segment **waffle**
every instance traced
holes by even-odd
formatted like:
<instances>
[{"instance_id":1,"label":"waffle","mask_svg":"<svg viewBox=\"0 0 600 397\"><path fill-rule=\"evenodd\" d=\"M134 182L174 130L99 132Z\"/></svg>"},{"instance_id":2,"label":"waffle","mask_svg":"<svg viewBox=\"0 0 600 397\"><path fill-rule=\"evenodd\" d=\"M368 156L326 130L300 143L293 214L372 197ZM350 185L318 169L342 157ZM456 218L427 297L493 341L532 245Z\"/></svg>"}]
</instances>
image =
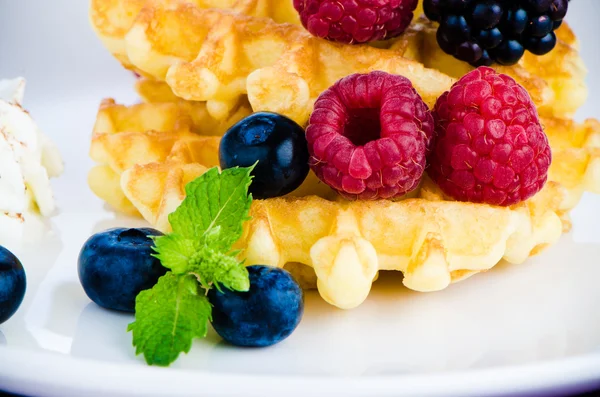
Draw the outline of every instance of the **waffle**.
<instances>
[{"instance_id":1,"label":"waffle","mask_svg":"<svg viewBox=\"0 0 600 397\"><path fill-rule=\"evenodd\" d=\"M443 67L434 61L424 64L451 73L447 74L423 67L423 61L429 48L435 49L438 45L426 46L425 34L418 34L419 24L387 48L342 45L314 38L300 26L281 24L269 19L236 14L239 9L222 10L202 8L202 4L175 0L94 0L92 4L91 20L96 31L107 47L125 66L153 79L168 82L177 96L188 100L205 101L213 117L222 119L242 95L247 95L254 111L269 110L284 114L302 124L306 122L315 99L321 92L340 78L355 72L367 72L375 69L403 75L410 79L428 104L432 105L440 94L448 89L466 67L457 61ZM585 67L577 53L574 37L566 25L558 30L560 39L556 50L544 57L527 56L516 66L499 68L525 86L540 109L558 117L571 116L587 97L584 83ZM412 54L416 57L402 51L409 37L414 37ZM399 57L398 52L407 56Z\"/></svg>"},{"instance_id":2,"label":"waffle","mask_svg":"<svg viewBox=\"0 0 600 397\"><path fill-rule=\"evenodd\" d=\"M90 19L94 28L106 47L128 68L134 68L129 60L123 39L131 27L139 12L149 1L145 0L132 0L127 2L120 0L92 0L90 10ZM188 2L200 8L213 8L229 10L236 13L258 17L268 17L280 23L292 23L299 24L299 18L291 3L278 0L191 0ZM173 0L157 0L153 3L167 5L174 2ZM185 35L184 30L178 29L179 34Z\"/></svg>"},{"instance_id":3,"label":"waffle","mask_svg":"<svg viewBox=\"0 0 600 397\"><path fill-rule=\"evenodd\" d=\"M425 179L415 198L401 201L356 202L332 201L332 190L311 176L293 197L255 201L244 235L239 245L248 264L260 263L278 266L294 263L308 264L316 272L319 290L326 300L339 307L351 308L363 301L377 272L381 270L401 270L404 274L404 285L418 291L438 290L478 272L489 269L502 259L512 263L521 263L530 255L555 242L570 227L567 214L575 206L584 190L600 192L599 161L600 123L592 119L580 124L554 122L545 126L556 157L550 171L550 183L531 200L511 208L448 201L429 179ZM90 172L90 185L97 195L122 212L137 212L158 229L169 232L168 215L183 201L185 184L217 164L219 137L201 135L191 132L196 126L177 103L149 103L126 107L107 99L101 105L92 142L91 156L99 165ZM309 278L305 268L297 267Z\"/></svg>"},{"instance_id":4,"label":"waffle","mask_svg":"<svg viewBox=\"0 0 600 397\"><path fill-rule=\"evenodd\" d=\"M552 147L554 160L549 176L550 180L557 181L567 189L568 209L574 208L581 198L583 192L587 191L600 194L599 180L600 132L600 121L593 119L589 119L582 123L578 123L571 119L566 119L549 116L541 116L541 120ZM165 102L173 102L182 107L184 112L194 103L183 100L174 95L167 83L144 79L140 79L136 85L136 89L144 101L157 104ZM216 135L221 135L234 122L253 112L245 97L238 112L227 122L221 124L217 127L213 127L214 123L206 111L204 103L195 103L200 109L197 114L202 115L191 122L191 129L197 133L211 131ZM292 196L305 196L312 193L327 198L335 197L334 193L329 190L326 185L317 186L318 180L311 172L308 182L295 192ZM159 124L157 128L161 130L168 126ZM204 126L202 130L196 129L195 125ZM112 106L104 106L102 112ZM570 223L565 219L566 229ZM139 130L144 130L144 126L139 126ZM161 114L161 109L155 113ZM171 117L177 117L175 112ZM121 106L116 105L118 110Z\"/></svg>"},{"instance_id":5,"label":"waffle","mask_svg":"<svg viewBox=\"0 0 600 397\"><path fill-rule=\"evenodd\" d=\"M338 203L327 201L315 196L291 199L274 199L256 202L251 211L252 218L239 245L248 263L264 263L275 266L283 266L289 262L306 263L314 269L320 294L328 302L341 308L354 308L366 299L373 281L380 270L398 270L404 273L403 285L416 291L436 291L446 288L450 283L462 280L478 272L488 270L503 259L511 263L522 263L532 254L557 241L561 234L559 211L564 192L559 184L550 182L544 190L528 202L509 208L445 201L432 190L430 199L409 199L397 202L387 201L361 201Z\"/></svg>"},{"instance_id":6,"label":"waffle","mask_svg":"<svg viewBox=\"0 0 600 397\"><path fill-rule=\"evenodd\" d=\"M145 76L136 86L146 103L127 107L106 99L101 105L92 141L91 156L98 165L90 172L89 181L94 192L119 211L140 214L158 229L169 231L168 215L183 201L185 184L218 163L218 137L230 124L252 111L266 110L282 113L304 125L317 96L339 78L351 73L381 70L407 76L429 105L456 80L464 67L429 44L433 26L418 19L402 37L377 47L340 45L313 38L300 27L281 23L286 8L239 8L244 5L269 4L258 0L210 2L162 0L93 0L91 21L106 46L125 66ZM502 260L518 264L557 241L562 232L570 229L568 214L586 191L600 192L600 123L593 119L578 124L569 118L585 98L585 69L577 53L577 41L566 26L560 30L560 45L546 60L526 59L516 66L501 69L526 87L539 108L554 157L546 187L529 201L509 208L449 201L427 177L412 196L400 201L348 202L340 199L311 173L303 185L288 197L254 202L242 239L237 243L247 264L259 263L290 268L306 286L316 285L325 300L341 308L354 308L366 299L379 270L397 270L404 273L403 285L418 291L435 291L494 266ZM224 9L204 9L213 5Z\"/></svg>"},{"instance_id":7,"label":"waffle","mask_svg":"<svg viewBox=\"0 0 600 397\"><path fill-rule=\"evenodd\" d=\"M144 98L151 101L161 99L166 102L148 102L128 107L117 103L111 99L104 100L100 106L93 133L90 157L98 164L88 173L88 183L93 192L117 211L131 215L140 215L163 231L169 228L167 217L179 204L183 197L185 184L203 173L207 168L218 166L218 148L221 134L233 124L250 113L249 107L243 104L225 121L216 121L207 114L205 104L182 101L169 95L168 88L152 81L141 81L137 83L138 92L145 92ZM317 195L330 198L335 197L335 193L311 172L304 183L291 196ZM123 192L128 191L131 197L159 204L148 210L145 206L133 205ZM153 185L153 181L160 181L160 186ZM145 183L153 186L144 187Z\"/></svg>"},{"instance_id":8,"label":"waffle","mask_svg":"<svg viewBox=\"0 0 600 397\"><path fill-rule=\"evenodd\" d=\"M93 25L106 46L126 66L147 77L168 82L176 95L187 100L206 101L209 112L216 118L222 118L239 98L247 94L253 110L270 110L285 114L302 124L306 122L316 96L340 78L354 72L378 69L404 75L411 79L428 104L432 105L440 92L440 87L449 87L454 80L443 74L425 69L422 64L399 57L394 51L363 46L351 46L332 43L315 38L298 25L278 24L271 19L251 17L221 10L200 8L190 3L175 1L146 1L122 0L115 2L127 10L126 15L137 15L129 28L114 32L103 15L118 14L108 6L106 0L95 0L91 13ZM278 96L263 92L267 84L277 88ZM277 66L293 71L297 74L281 74L273 68ZM278 81L266 81L272 77ZM120 26L128 25L123 21Z\"/></svg>"}]
</instances>

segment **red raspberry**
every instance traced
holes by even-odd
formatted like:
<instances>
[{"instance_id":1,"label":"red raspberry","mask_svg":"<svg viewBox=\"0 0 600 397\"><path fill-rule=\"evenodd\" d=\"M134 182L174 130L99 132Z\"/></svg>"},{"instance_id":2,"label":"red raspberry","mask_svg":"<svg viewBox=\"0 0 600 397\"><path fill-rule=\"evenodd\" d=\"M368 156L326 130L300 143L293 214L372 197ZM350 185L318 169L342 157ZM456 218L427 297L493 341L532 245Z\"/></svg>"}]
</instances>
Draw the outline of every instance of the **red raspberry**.
<instances>
[{"instance_id":1,"label":"red raspberry","mask_svg":"<svg viewBox=\"0 0 600 397\"><path fill-rule=\"evenodd\" d=\"M294 7L299 12L302 23L306 29L315 36L338 42L353 44L387 39L399 36L409 25L413 17L413 12L416 8L418 0L294 0Z\"/></svg>"},{"instance_id":2,"label":"red raspberry","mask_svg":"<svg viewBox=\"0 0 600 397\"><path fill-rule=\"evenodd\" d=\"M307 140L311 156L310 163L312 169L321 180L348 199L366 199L389 198L403 195L417 187L422 177L426 163L426 156L432 142L434 126L433 116L409 80L404 77L378 71L368 74L354 74L341 79L321 95L317 100L306 131Z\"/></svg>"},{"instance_id":3,"label":"red raspberry","mask_svg":"<svg viewBox=\"0 0 600 397\"><path fill-rule=\"evenodd\" d=\"M546 136L541 127L536 108L526 90L510 77L496 72L489 67L481 67L464 76L447 92L438 99L434 110L437 138L435 149L430 156L430 166L428 173L447 195L457 200L506 206L516 204L533 196L544 186L551 161L551 150Z\"/></svg>"}]
</instances>

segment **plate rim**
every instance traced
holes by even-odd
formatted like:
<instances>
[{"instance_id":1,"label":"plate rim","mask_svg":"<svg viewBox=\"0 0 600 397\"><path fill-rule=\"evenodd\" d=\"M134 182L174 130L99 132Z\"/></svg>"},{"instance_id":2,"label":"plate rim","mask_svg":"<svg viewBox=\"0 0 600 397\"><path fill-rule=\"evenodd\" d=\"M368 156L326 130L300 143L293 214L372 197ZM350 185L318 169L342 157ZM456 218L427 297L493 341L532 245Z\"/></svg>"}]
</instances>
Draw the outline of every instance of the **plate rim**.
<instances>
[{"instance_id":1,"label":"plate rim","mask_svg":"<svg viewBox=\"0 0 600 397\"><path fill-rule=\"evenodd\" d=\"M76 357L49 351L40 352L14 347L0 346L0 356L5 365L0 364L0 384L9 392L46 397L62 396L85 392L86 396L109 396L114 397L134 395L153 396L189 396L202 394L212 396L231 395L264 396L284 393L290 395L306 395L315 390L324 391L328 395L363 396L367 393L380 396L400 395L407 392L412 396L484 396L511 395L545 391L556 395L560 391L584 392L600 386L600 352L580 354L566 358L497 367L399 375L367 375L358 377L305 375L272 375L213 372L203 370L151 367L141 361L120 363ZM20 369L29 368L25 373Z\"/></svg>"}]
</instances>

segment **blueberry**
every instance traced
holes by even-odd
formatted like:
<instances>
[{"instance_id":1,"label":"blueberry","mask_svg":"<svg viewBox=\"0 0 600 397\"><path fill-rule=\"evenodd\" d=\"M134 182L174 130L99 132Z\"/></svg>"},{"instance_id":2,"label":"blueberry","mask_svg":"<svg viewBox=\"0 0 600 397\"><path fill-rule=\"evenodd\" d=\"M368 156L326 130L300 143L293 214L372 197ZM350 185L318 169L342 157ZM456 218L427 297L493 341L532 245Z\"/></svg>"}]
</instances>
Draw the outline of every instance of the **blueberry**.
<instances>
[{"instance_id":1,"label":"blueberry","mask_svg":"<svg viewBox=\"0 0 600 397\"><path fill-rule=\"evenodd\" d=\"M258 163L252 174L254 178L249 190L255 198L261 199L282 196L291 192L300 186L308 174L309 170L308 162L309 158L308 146L303 128L289 118L275 113L261 112L253 114L242 120L229 129L221 140L219 152L221 168L225 169L238 166L245 167Z\"/></svg>"},{"instance_id":2,"label":"blueberry","mask_svg":"<svg viewBox=\"0 0 600 397\"><path fill-rule=\"evenodd\" d=\"M554 32L551 32L544 36L540 38L534 37L530 37L525 40L525 45L528 51L534 54L539 55L543 55L551 51L555 47L556 43L556 36Z\"/></svg>"},{"instance_id":3,"label":"blueberry","mask_svg":"<svg viewBox=\"0 0 600 397\"><path fill-rule=\"evenodd\" d=\"M18 258L5 248L0 245L0 324L4 323L17 311L23 300L26 289L26 275L22 265Z\"/></svg>"},{"instance_id":4,"label":"blueberry","mask_svg":"<svg viewBox=\"0 0 600 397\"><path fill-rule=\"evenodd\" d=\"M500 22L503 15L503 10L500 4L496 1L488 0L489 1L481 2L477 3L474 8L472 14L472 18L473 24L476 28L483 29L490 29L496 26Z\"/></svg>"},{"instance_id":5,"label":"blueberry","mask_svg":"<svg viewBox=\"0 0 600 397\"><path fill-rule=\"evenodd\" d=\"M287 338L296 328L300 322L303 314L304 306L303 291L287 270L259 265L248 267L250 282L250 290L246 292L236 292L225 289L221 292L213 288L208 295L210 301L213 306L212 319L213 328L224 340L234 345L250 347L263 347L273 345Z\"/></svg>"},{"instance_id":6,"label":"blueberry","mask_svg":"<svg viewBox=\"0 0 600 397\"><path fill-rule=\"evenodd\" d=\"M115 228L94 235L87 240L80 253L78 261L78 271L80 281L86 293L91 300L100 306L109 309L130 312L135 312L135 299L139 292L153 287L161 276L167 272L158 259L151 256L154 243L148 236L161 236L161 232L148 228L131 229L123 228Z\"/></svg>"}]
</instances>

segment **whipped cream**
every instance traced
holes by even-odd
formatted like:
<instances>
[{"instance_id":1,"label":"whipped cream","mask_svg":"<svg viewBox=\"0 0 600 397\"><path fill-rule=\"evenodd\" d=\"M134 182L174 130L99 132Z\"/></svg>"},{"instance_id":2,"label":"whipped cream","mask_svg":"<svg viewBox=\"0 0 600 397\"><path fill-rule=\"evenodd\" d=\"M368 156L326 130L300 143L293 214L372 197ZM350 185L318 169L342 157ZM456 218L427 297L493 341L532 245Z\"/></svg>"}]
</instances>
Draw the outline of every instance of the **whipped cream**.
<instances>
[{"instance_id":1,"label":"whipped cream","mask_svg":"<svg viewBox=\"0 0 600 397\"><path fill-rule=\"evenodd\" d=\"M57 149L46 136L41 133L31 116L22 106L26 79L18 78L13 80L0 80L0 242L21 240L31 227L42 225L41 218L52 215L55 210L55 203L50 184L50 178L60 175L63 170L63 162Z\"/></svg>"}]
</instances>

